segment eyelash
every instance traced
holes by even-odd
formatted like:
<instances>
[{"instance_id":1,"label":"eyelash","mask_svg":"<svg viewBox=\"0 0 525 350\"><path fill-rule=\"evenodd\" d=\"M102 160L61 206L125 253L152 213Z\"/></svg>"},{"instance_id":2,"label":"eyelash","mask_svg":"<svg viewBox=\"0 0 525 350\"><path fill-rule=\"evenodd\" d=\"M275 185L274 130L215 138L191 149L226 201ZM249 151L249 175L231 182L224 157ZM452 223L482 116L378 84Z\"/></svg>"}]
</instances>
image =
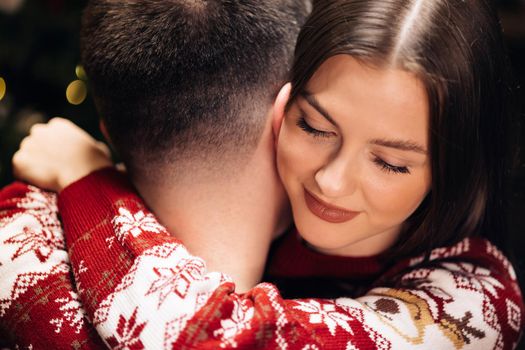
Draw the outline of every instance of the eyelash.
<instances>
[{"instance_id":1,"label":"eyelash","mask_svg":"<svg viewBox=\"0 0 525 350\"><path fill-rule=\"evenodd\" d=\"M388 173L403 174L409 174L410 172L407 167L399 166L395 166L388 163L376 156L373 161L377 165L384 171ZM331 133L318 130L310 126L306 121L304 117L300 117L296 122L297 126L307 133L315 137L322 137L326 138L331 137Z\"/></svg>"},{"instance_id":2,"label":"eyelash","mask_svg":"<svg viewBox=\"0 0 525 350\"><path fill-rule=\"evenodd\" d=\"M388 173L405 174L409 174L410 172L408 168L407 167L399 166L395 166L388 163L381 159L382 158L375 157L373 161L384 171Z\"/></svg>"},{"instance_id":3,"label":"eyelash","mask_svg":"<svg viewBox=\"0 0 525 350\"><path fill-rule=\"evenodd\" d=\"M304 117L300 117L296 122L297 126L307 133L315 137L321 137L328 138L332 136L332 133L319 130L312 127L307 123Z\"/></svg>"}]
</instances>

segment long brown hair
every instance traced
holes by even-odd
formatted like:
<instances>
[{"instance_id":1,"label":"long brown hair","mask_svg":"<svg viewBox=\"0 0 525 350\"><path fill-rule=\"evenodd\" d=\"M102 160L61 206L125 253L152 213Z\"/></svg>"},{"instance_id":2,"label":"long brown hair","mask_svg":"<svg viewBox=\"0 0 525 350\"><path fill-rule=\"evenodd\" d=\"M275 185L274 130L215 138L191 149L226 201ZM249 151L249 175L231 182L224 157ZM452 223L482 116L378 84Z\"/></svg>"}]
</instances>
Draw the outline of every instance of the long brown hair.
<instances>
[{"instance_id":1,"label":"long brown hair","mask_svg":"<svg viewBox=\"0 0 525 350\"><path fill-rule=\"evenodd\" d=\"M504 177L507 167L507 144L508 118L513 112L509 68L498 19L489 0L325 0L315 2L313 10L298 38L291 77L292 87L291 102L302 92L312 75L326 59L337 54L347 54L378 69L392 67L413 73L425 84L430 112L429 132L432 179L431 190L420 206L405 224L397 244L389 252L396 257L425 252L435 247L452 244L465 237L482 234L501 246L506 230Z\"/></svg>"}]
</instances>

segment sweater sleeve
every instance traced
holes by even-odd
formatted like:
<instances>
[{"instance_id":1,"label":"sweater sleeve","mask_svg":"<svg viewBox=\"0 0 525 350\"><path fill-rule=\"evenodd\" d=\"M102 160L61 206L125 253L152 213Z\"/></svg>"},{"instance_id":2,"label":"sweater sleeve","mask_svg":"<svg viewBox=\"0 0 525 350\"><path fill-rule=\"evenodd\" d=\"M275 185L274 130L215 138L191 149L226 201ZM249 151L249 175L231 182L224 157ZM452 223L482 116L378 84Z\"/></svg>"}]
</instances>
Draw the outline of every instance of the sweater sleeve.
<instances>
[{"instance_id":1,"label":"sweater sleeve","mask_svg":"<svg viewBox=\"0 0 525 350\"><path fill-rule=\"evenodd\" d=\"M283 299L275 286L263 282L244 294L235 293L235 287L228 276L207 270L204 260L189 254L182 243L168 234L144 205L127 180L119 173L106 169L92 174L67 188L60 195L59 202L71 259L81 298L101 337L112 348L158 349L162 348L193 349L243 348L288 349L491 349L510 349L516 346L524 321L522 299L512 268L501 254L486 241L464 240L457 246L435 251L426 264L422 264L423 258L412 259L405 267L360 298L316 299ZM473 263L461 258L475 251L480 251Z\"/></svg>"},{"instance_id":2,"label":"sweater sleeve","mask_svg":"<svg viewBox=\"0 0 525 350\"><path fill-rule=\"evenodd\" d=\"M104 345L93 327L88 323L74 288L70 272L69 258L65 249L62 228L57 214L56 196L32 186L17 182L5 187L0 192L0 339L24 349L101 349ZM6 346L10 344L0 344Z\"/></svg>"}]
</instances>

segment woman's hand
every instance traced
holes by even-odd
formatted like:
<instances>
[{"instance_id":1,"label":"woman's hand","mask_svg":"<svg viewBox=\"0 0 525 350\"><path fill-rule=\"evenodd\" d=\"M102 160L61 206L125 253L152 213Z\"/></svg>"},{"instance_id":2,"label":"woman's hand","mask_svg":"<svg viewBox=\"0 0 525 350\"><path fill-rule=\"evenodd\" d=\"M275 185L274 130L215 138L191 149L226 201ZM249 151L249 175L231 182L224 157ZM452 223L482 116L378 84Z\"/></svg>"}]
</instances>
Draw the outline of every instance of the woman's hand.
<instances>
[{"instance_id":1,"label":"woman's hand","mask_svg":"<svg viewBox=\"0 0 525 350\"><path fill-rule=\"evenodd\" d=\"M37 124L32 127L29 134L21 143L20 148L13 157L13 169L15 177L28 182L42 188L58 192L70 184L90 173L101 168L112 165L109 148L103 143L96 140L80 128L68 120L61 118L53 118L46 124Z\"/></svg>"}]
</instances>

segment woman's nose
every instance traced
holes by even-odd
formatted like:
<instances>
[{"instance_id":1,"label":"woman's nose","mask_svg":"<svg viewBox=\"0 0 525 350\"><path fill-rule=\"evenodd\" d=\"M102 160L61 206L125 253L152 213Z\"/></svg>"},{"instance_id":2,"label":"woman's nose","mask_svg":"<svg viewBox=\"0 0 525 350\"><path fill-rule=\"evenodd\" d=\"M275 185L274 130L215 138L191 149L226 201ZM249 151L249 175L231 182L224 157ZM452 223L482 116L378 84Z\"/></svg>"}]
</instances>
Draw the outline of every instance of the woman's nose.
<instances>
[{"instance_id":1,"label":"woman's nose","mask_svg":"<svg viewBox=\"0 0 525 350\"><path fill-rule=\"evenodd\" d=\"M327 197L339 197L352 194L355 190L357 183L357 167L352 165L350 160L339 157L326 164L315 173L315 180L323 195Z\"/></svg>"}]
</instances>

